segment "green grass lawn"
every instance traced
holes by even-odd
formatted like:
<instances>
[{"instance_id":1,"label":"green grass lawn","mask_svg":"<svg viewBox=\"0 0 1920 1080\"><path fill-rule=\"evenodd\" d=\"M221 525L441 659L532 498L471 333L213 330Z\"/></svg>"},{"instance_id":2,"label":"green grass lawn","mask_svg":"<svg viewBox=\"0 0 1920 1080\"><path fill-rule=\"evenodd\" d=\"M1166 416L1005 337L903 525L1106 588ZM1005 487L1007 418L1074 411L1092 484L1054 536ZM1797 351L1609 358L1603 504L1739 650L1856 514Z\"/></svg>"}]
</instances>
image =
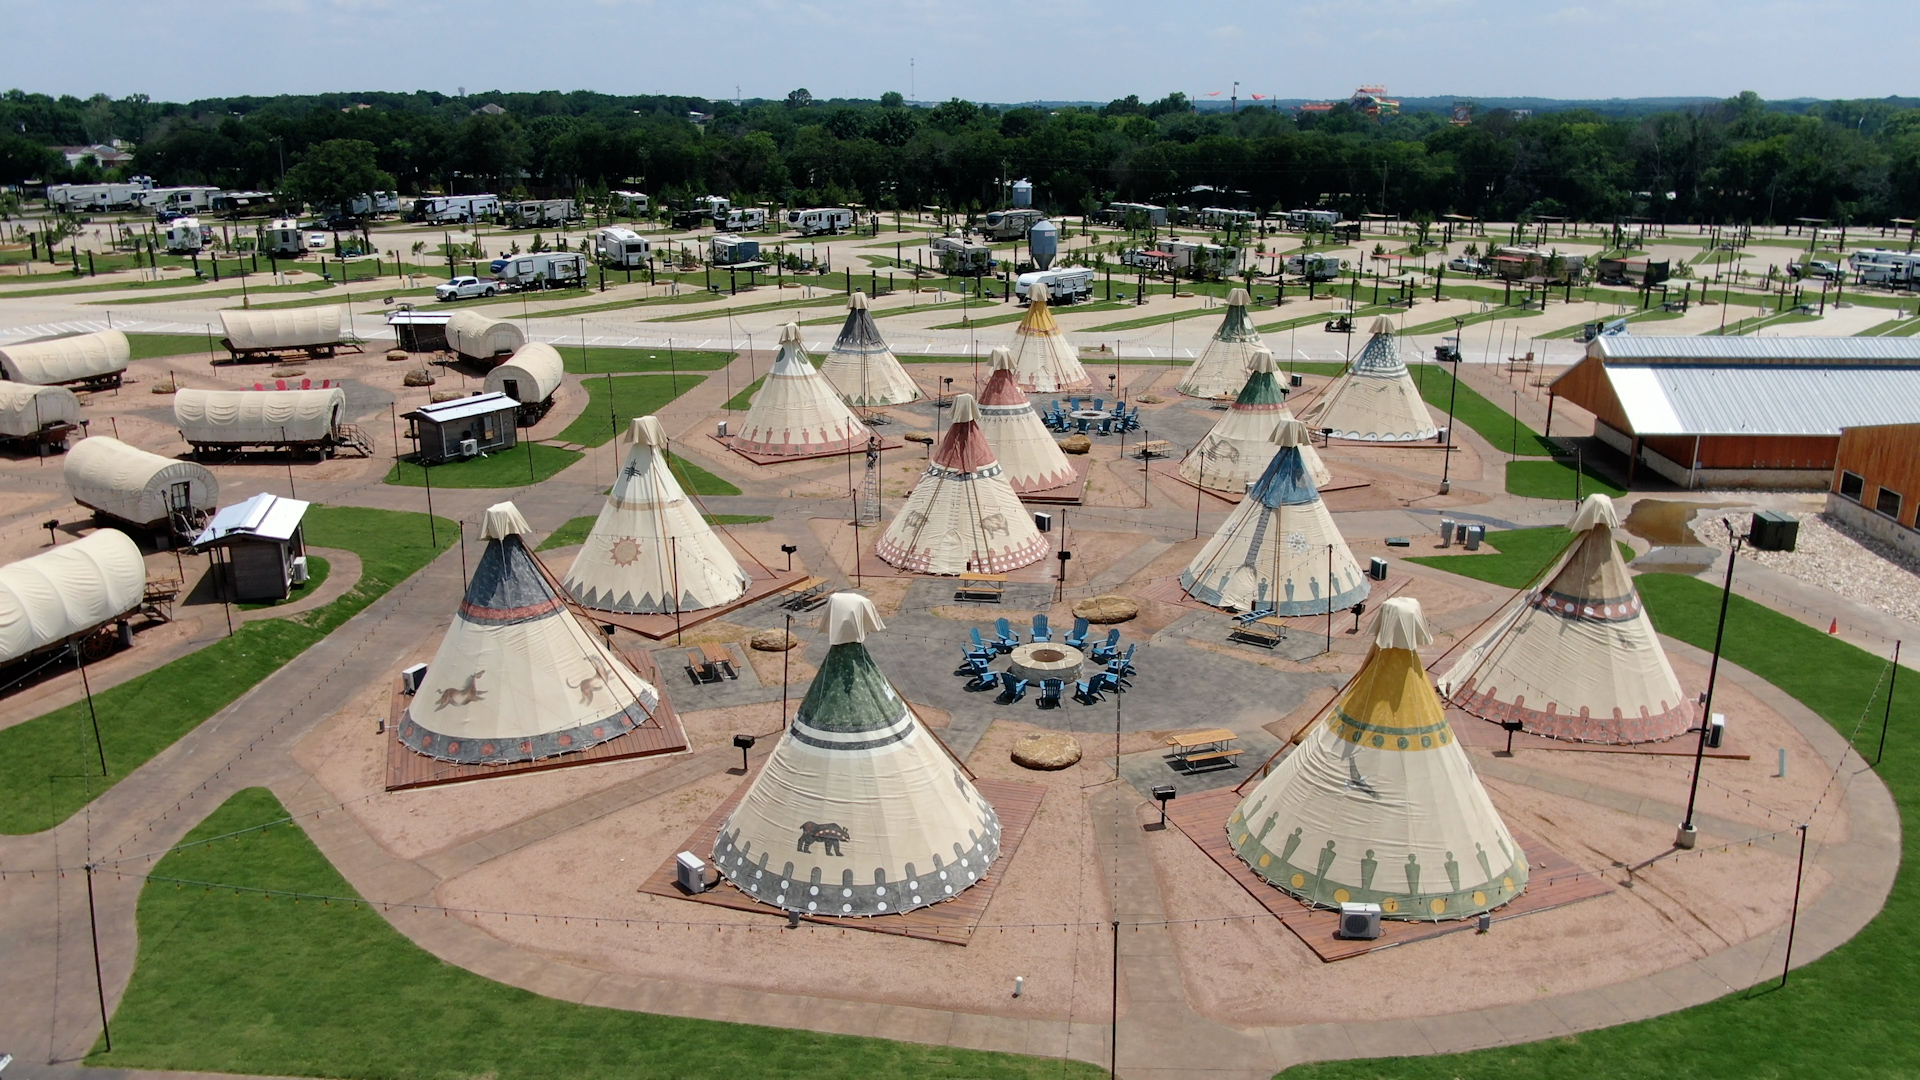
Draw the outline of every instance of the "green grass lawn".
<instances>
[{"instance_id":1,"label":"green grass lawn","mask_svg":"<svg viewBox=\"0 0 1920 1080\"><path fill-rule=\"evenodd\" d=\"M1514 415L1483 396L1463 381L1453 402L1454 420L1471 428L1500 452L1525 456L1551 456L1552 449L1539 434L1523 423L1516 425ZM1424 399L1438 419L1446 417L1454 378L1452 371L1438 364L1423 363L1414 365L1413 375Z\"/></svg>"},{"instance_id":2,"label":"green grass lawn","mask_svg":"<svg viewBox=\"0 0 1920 1080\"><path fill-rule=\"evenodd\" d=\"M1920 743L1911 737L1920 721L1920 697L1903 687L1895 699L1886 759L1877 770L1901 807L1903 864L1882 913L1851 941L1794 973L1784 989L1772 982L1662 1017L1558 1039L1456 1055L1333 1062L1295 1067L1281 1074L1289 1080L1504 1080L1516 1077L1604 1077L1610 1080L1780 1080L1791 1077L1908 1077L1920 1075L1920 1042L1911 1038L1914 996L1920 992L1920 968L1912 962L1920 945L1920 885L1905 859L1920 843ZM1724 656L1758 673L1848 735L1864 715L1878 719L1884 706L1884 660L1736 595L1729 604ZM1636 581L1657 630L1707 650L1713 645L1720 593L1713 585L1681 575L1647 574ZM1863 725L1858 747L1871 756L1880 735L1877 721Z\"/></svg>"},{"instance_id":3,"label":"green grass lawn","mask_svg":"<svg viewBox=\"0 0 1920 1080\"><path fill-rule=\"evenodd\" d=\"M684 394L705 381L705 376L648 374L604 378L596 377L583 379L582 384L589 394L589 401L583 413L557 436L558 440L585 446L602 446L618 432L624 430L629 419L654 413L675 399L678 394Z\"/></svg>"},{"instance_id":4,"label":"green grass lawn","mask_svg":"<svg viewBox=\"0 0 1920 1080\"><path fill-rule=\"evenodd\" d=\"M309 281L283 285L259 284L244 286L222 286L198 290L192 294L191 299L219 298L319 292L333 288L332 284L324 281ZM142 295L99 300L85 301L88 306L117 306L174 302L182 297L170 295ZM263 271L262 280L272 281Z\"/></svg>"},{"instance_id":5,"label":"green grass lawn","mask_svg":"<svg viewBox=\"0 0 1920 1080\"><path fill-rule=\"evenodd\" d=\"M441 518L437 546L430 543L426 515L393 511L316 505L307 512L305 527L308 543L354 551L362 560L362 577L341 597L311 612L242 624L233 635L94 695L108 775L101 776L85 700L0 731L0 834L35 833L58 824L302 652L422 566L459 536L454 523Z\"/></svg>"},{"instance_id":6,"label":"green grass lawn","mask_svg":"<svg viewBox=\"0 0 1920 1080\"><path fill-rule=\"evenodd\" d=\"M218 355L224 358L227 354L223 348L218 350L218 330L212 343L205 335L141 333L128 333L131 359L140 359L209 353L211 349L217 349Z\"/></svg>"},{"instance_id":7,"label":"green grass lawn","mask_svg":"<svg viewBox=\"0 0 1920 1080\"><path fill-rule=\"evenodd\" d=\"M555 346L562 356L566 371L578 374L630 373L717 370L730 362L735 354L722 350L652 349L600 346L589 346L583 358L580 347Z\"/></svg>"},{"instance_id":8,"label":"green grass lawn","mask_svg":"<svg viewBox=\"0 0 1920 1080\"><path fill-rule=\"evenodd\" d=\"M252 787L230 797L154 867L138 903L140 942L135 971L113 1019L114 1050L89 1054L88 1064L105 1067L392 1080L563 1080L789 1078L1094 1078L1106 1073L1082 1062L638 1013L571 1004L485 979L430 955L400 934L354 892L268 790Z\"/></svg>"},{"instance_id":9,"label":"green grass lawn","mask_svg":"<svg viewBox=\"0 0 1920 1080\"><path fill-rule=\"evenodd\" d=\"M238 602L233 605L238 610L251 611L291 605L315 593L325 581L330 571L330 562L321 556L310 554L307 556L309 577L306 583L294 586L287 597L279 600L255 602Z\"/></svg>"},{"instance_id":10,"label":"green grass lawn","mask_svg":"<svg viewBox=\"0 0 1920 1080\"><path fill-rule=\"evenodd\" d=\"M578 545L585 541L597 519L598 514L576 517L564 523L539 544L536 550L545 550ZM770 516L758 515L703 514L704 519L711 525L739 525L760 523L771 520Z\"/></svg>"},{"instance_id":11,"label":"green grass lawn","mask_svg":"<svg viewBox=\"0 0 1920 1080\"><path fill-rule=\"evenodd\" d=\"M1561 460L1535 460L1509 462L1506 474L1506 489L1509 493L1534 498L1574 501L1591 493L1603 493L1615 498L1625 496L1625 490L1617 486L1590 467L1581 468L1576 483L1576 471L1572 463Z\"/></svg>"},{"instance_id":12,"label":"green grass lawn","mask_svg":"<svg viewBox=\"0 0 1920 1080\"><path fill-rule=\"evenodd\" d=\"M1489 531L1482 542L1495 550L1493 554L1466 554L1406 557L1407 561L1513 589L1525 587L1549 566L1571 540L1572 534L1563 527L1550 526L1526 529ZM1634 555L1629 545L1619 542L1622 557L1630 561Z\"/></svg>"},{"instance_id":13,"label":"green grass lawn","mask_svg":"<svg viewBox=\"0 0 1920 1080\"><path fill-rule=\"evenodd\" d=\"M449 488L500 488L525 486L551 477L579 460L584 454L536 442L473 458L445 462L428 467L406 460L397 461L389 470L383 481L388 484L423 487L427 484L426 469L431 468L433 486Z\"/></svg>"},{"instance_id":14,"label":"green grass lawn","mask_svg":"<svg viewBox=\"0 0 1920 1080\"><path fill-rule=\"evenodd\" d=\"M332 305L356 304L369 308L384 308L384 299L391 297L418 300L432 297L432 287L412 288L399 287L396 281L396 287L391 289L378 289L344 292L337 295L329 292L297 299L253 303L248 306L253 310L270 310Z\"/></svg>"},{"instance_id":15,"label":"green grass lawn","mask_svg":"<svg viewBox=\"0 0 1920 1080\"><path fill-rule=\"evenodd\" d=\"M724 410L739 411L746 411L750 406L752 398L763 384L765 376L761 376L726 401L722 406Z\"/></svg>"},{"instance_id":16,"label":"green grass lawn","mask_svg":"<svg viewBox=\"0 0 1920 1080\"><path fill-rule=\"evenodd\" d=\"M1150 315L1103 324L1088 328L1083 332L1096 333L1120 332L1210 316L1224 318L1225 310L1221 308L1211 309L1203 307L1189 310ZM1115 301L1111 306L1102 305L1094 306L1093 310L1121 310L1130 305Z\"/></svg>"}]
</instances>

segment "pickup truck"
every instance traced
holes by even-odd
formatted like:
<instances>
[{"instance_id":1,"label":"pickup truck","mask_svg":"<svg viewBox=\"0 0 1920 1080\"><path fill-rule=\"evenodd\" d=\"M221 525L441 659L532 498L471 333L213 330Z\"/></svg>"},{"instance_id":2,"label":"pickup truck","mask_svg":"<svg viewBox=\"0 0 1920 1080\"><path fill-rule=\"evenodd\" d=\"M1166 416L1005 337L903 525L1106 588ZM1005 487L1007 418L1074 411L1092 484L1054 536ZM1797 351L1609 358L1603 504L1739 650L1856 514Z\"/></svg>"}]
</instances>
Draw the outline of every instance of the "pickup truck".
<instances>
[{"instance_id":1,"label":"pickup truck","mask_svg":"<svg viewBox=\"0 0 1920 1080\"><path fill-rule=\"evenodd\" d=\"M1787 269L1790 276L1796 278L1812 277L1819 278L1833 278L1838 276L1840 268L1835 262L1824 260L1813 259L1789 262Z\"/></svg>"},{"instance_id":2,"label":"pickup truck","mask_svg":"<svg viewBox=\"0 0 1920 1080\"><path fill-rule=\"evenodd\" d=\"M497 285L491 281L484 281L472 276L459 276L436 286L435 293L437 301L446 301L476 297L492 297L498 292Z\"/></svg>"}]
</instances>

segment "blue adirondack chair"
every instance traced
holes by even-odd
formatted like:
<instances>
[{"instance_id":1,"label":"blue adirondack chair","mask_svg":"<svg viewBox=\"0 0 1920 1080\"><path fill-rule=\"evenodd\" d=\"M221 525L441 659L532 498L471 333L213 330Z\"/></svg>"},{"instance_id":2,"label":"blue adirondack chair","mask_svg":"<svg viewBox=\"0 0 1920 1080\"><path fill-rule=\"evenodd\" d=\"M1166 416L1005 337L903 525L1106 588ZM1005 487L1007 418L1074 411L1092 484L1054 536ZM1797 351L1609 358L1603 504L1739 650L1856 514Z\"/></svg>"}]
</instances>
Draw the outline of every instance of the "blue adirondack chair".
<instances>
[{"instance_id":1,"label":"blue adirondack chair","mask_svg":"<svg viewBox=\"0 0 1920 1080\"><path fill-rule=\"evenodd\" d=\"M978 656L990 658L999 654L997 648L986 643L982 638L978 628L970 628L971 645L966 647L968 658Z\"/></svg>"},{"instance_id":2,"label":"blue adirondack chair","mask_svg":"<svg viewBox=\"0 0 1920 1080\"><path fill-rule=\"evenodd\" d=\"M1020 639L1011 629L1009 620L1004 617L996 619L995 628L997 637L996 644L1000 652L1007 653L1020 644Z\"/></svg>"},{"instance_id":3,"label":"blue adirondack chair","mask_svg":"<svg viewBox=\"0 0 1920 1080\"><path fill-rule=\"evenodd\" d=\"M1015 678L1011 673L1001 674L1000 681L1002 692L997 699L997 703L1004 705L1020 701L1030 684L1030 680Z\"/></svg>"},{"instance_id":4,"label":"blue adirondack chair","mask_svg":"<svg viewBox=\"0 0 1920 1080\"><path fill-rule=\"evenodd\" d=\"M965 660L962 668L955 674L967 674L978 680L989 672L989 657L974 656L970 655Z\"/></svg>"},{"instance_id":5,"label":"blue adirondack chair","mask_svg":"<svg viewBox=\"0 0 1920 1080\"><path fill-rule=\"evenodd\" d=\"M1037 614L1032 618L1031 641L1037 643L1050 642L1052 638L1047 616L1043 614Z\"/></svg>"},{"instance_id":6,"label":"blue adirondack chair","mask_svg":"<svg viewBox=\"0 0 1920 1080\"><path fill-rule=\"evenodd\" d=\"M1059 706L1064 684L1062 680L1055 678L1049 678L1041 681L1041 689L1038 705L1043 708Z\"/></svg>"},{"instance_id":7,"label":"blue adirondack chair","mask_svg":"<svg viewBox=\"0 0 1920 1080\"><path fill-rule=\"evenodd\" d=\"M1089 420L1085 417L1076 417L1074 420L1074 430L1079 433L1086 433L1089 428Z\"/></svg>"},{"instance_id":8,"label":"blue adirondack chair","mask_svg":"<svg viewBox=\"0 0 1920 1080\"><path fill-rule=\"evenodd\" d=\"M1112 427L1115 421L1110 417L1102 419L1099 424L1099 434L1104 436L1112 433Z\"/></svg>"},{"instance_id":9,"label":"blue adirondack chair","mask_svg":"<svg viewBox=\"0 0 1920 1080\"><path fill-rule=\"evenodd\" d=\"M1101 699L1098 687L1103 680L1104 673L1098 673L1089 681L1076 681L1075 700L1079 701L1084 704L1090 705Z\"/></svg>"},{"instance_id":10,"label":"blue adirondack chair","mask_svg":"<svg viewBox=\"0 0 1920 1080\"><path fill-rule=\"evenodd\" d=\"M1084 650L1086 646L1086 640L1090 625L1088 619L1076 617L1072 632L1064 639L1063 644L1070 648L1078 650Z\"/></svg>"},{"instance_id":11,"label":"blue adirondack chair","mask_svg":"<svg viewBox=\"0 0 1920 1080\"><path fill-rule=\"evenodd\" d=\"M1069 411L1080 411L1080 398L1076 395L1070 398Z\"/></svg>"},{"instance_id":12,"label":"blue adirondack chair","mask_svg":"<svg viewBox=\"0 0 1920 1080\"><path fill-rule=\"evenodd\" d=\"M1137 672L1132 662L1132 657L1137 646L1137 644L1130 644L1124 654L1116 654L1108 662L1108 671L1112 673L1117 677L1123 677Z\"/></svg>"},{"instance_id":13,"label":"blue adirondack chair","mask_svg":"<svg viewBox=\"0 0 1920 1080\"><path fill-rule=\"evenodd\" d=\"M1104 399L1095 397L1091 406L1091 410L1097 412L1104 411Z\"/></svg>"},{"instance_id":14,"label":"blue adirondack chair","mask_svg":"<svg viewBox=\"0 0 1920 1080\"><path fill-rule=\"evenodd\" d=\"M1090 657L1095 663L1104 664L1111 660L1117 651L1121 633L1119 629L1115 628L1110 630L1105 640L1094 644Z\"/></svg>"}]
</instances>

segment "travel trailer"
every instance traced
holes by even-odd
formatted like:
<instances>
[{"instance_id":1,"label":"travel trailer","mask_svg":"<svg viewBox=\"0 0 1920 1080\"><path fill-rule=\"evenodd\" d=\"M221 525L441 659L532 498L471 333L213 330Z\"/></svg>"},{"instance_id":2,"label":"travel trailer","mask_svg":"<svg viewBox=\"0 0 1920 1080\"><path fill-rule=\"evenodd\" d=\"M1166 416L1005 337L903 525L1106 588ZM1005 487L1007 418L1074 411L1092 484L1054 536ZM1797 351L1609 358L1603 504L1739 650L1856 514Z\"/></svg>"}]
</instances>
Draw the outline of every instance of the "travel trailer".
<instances>
[{"instance_id":1,"label":"travel trailer","mask_svg":"<svg viewBox=\"0 0 1920 1080\"><path fill-rule=\"evenodd\" d=\"M622 227L605 227L594 232L595 251L607 266L618 269L637 269L647 265L650 248L649 242L630 229Z\"/></svg>"},{"instance_id":2,"label":"travel trailer","mask_svg":"<svg viewBox=\"0 0 1920 1080\"><path fill-rule=\"evenodd\" d=\"M1015 288L1016 297L1023 301L1029 300L1032 287L1037 284L1046 286L1046 297L1050 303L1068 303L1085 298L1091 294L1094 274L1093 269L1081 267L1066 267L1022 274L1016 279Z\"/></svg>"},{"instance_id":3,"label":"travel trailer","mask_svg":"<svg viewBox=\"0 0 1920 1080\"><path fill-rule=\"evenodd\" d=\"M506 203L500 208L503 219L508 226L521 227L558 226L580 218L576 202L570 199L551 199L547 200L526 200Z\"/></svg>"},{"instance_id":4,"label":"travel trailer","mask_svg":"<svg viewBox=\"0 0 1920 1080\"><path fill-rule=\"evenodd\" d=\"M982 224L975 229L978 233L993 240L1023 239L1032 227L1047 217L1041 211L1030 209L1011 210L995 211L986 214Z\"/></svg>"},{"instance_id":5,"label":"travel trailer","mask_svg":"<svg viewBox=\"0 0 1920 1080\"><path fill-rule=\"evenodd\" d=\"M409 220L440 224L470 222L494 216L500 212L501 204L497 196L489 194L423 197L415 200Z\"/></svg>"},{"instance_id":6,"label":"travel trailer","mask_svg":"<svg viewBox=\"0 0 1920 1080\"><path fill-rule=\"evenodd\" d=\"M541 252L500 258L491 262L490 269L496 283L511 289L555 288L578 284L584 280L586 272L586 258L583 254L558 252Z\"/></svg>"},{"instance_id":7,"label":"travel trailer","mask_svg":"<svg viewBox=\"0 0 1920 1080\"><path fill-rule=\"evenodd\" d=\"M144 209L154 212L157 218L164 220L201 211L212 211L214 198L222 193L220 188L196 186L192 187L150 188L136 194L135 198Z\"/></svg>"},{"instance_id":8,"label":"travel trailer","mask_svg":"<svg viewBox=\"0 0 1920 1080\"><path fill-rule=\"evenodd\" d=\"M1314 231L1330 228L1341 223L1343 219L1342 214L1336 210L1296 210L1287 212L1285 219L1288 229L1303 231Z\"/></svg>"},{"instance_id":9,"label":"travel trailer","mask_svg":"<svg viewBox=\"0 0 1920 1080\"><path fill-rule=\"evenodd\" d=\"M274 257L297 258L305 253L305 238L297 221L289 218L271 220L264 228L261 241L265 252Z\"/></svg>"},{"instance_id":10,"label":"travel trailer","mask_svg":"<svg viewBox=\"0 0 1920 1080\"><path fill-rule=\"evenodd\" d=\"M197 218L188 216L172 219L164 235L166 251L173 254L195 254L212 241L211 228L203 227Z\"/></svg>"},{"instance_id":11,"label":"travel trailer","mask_svg":"<svg viewBox=\"0 0 1920 1080\"><path fill-rule=\"evenodd\" d=\"M803 236L834 234L853 228L855 216L852 210L843 208L814 208L787 211L785 220L788 227L795 229Z\"/></svg>"},{"instance_id":12,"label":"travel trailer","mask_svg":"<svg viewBox=\"0 0 1920 1080\"><path fill-rule=\"evenodd\" d=\"M123 183L81 184L64 184L50 185L47 189L47 200L50 206L71 211L91 211L95 212L128 209L138 205L140 196L153 186L150 178L142 176Z\"/></svg>"}]
</instances>

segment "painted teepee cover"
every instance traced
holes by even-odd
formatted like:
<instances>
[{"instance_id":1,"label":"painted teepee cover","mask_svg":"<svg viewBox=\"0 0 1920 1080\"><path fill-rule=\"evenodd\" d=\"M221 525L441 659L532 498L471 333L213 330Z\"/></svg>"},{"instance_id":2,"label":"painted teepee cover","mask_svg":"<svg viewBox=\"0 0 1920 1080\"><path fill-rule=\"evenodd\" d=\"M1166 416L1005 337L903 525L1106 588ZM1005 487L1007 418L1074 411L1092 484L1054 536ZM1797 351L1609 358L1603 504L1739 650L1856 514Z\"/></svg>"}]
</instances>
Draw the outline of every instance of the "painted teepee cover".
<instances>
[{"instance_id":1,"label":"painted teepee cover","mask_svg":"<svg viewBox=\"0 0 1920 1080\"><path fill-rule=\"evenodd\" d=\"M910 403L920 397L919 390L883 338L871 315L867 295L862 291L853 291L848 300L848 314L838 337L820 367L821 373L849 405L856 407L877 407Z\"/></svg>"},{"instance_id":2,"label":"painted teepee cover","mask_svg":"<svg viewBox=\"0 0 1920 1080\"><path fill-rule=\"evenodd\" d=\"M1176 389L1186 396L1219 400L1233 397L1241 390L1255 350L1261 347L1261 339L1251 322L1248 311L1250 297L1245 289L1235 288L1228 294L1226 314L1215 334L1178 383Z\"/></svg>"},{"instance_id":3,"label":"painted teepee cover","mask_svg":"<svg viewBox=\"0 0 1920 1080\"><path fill-rule=\"evenodd\" d=\"M1038 416L1024 392L1018 387L1010 351L998 346L990 353L991 375L978 400L979 424L993 453L1016 492L1025 493L1060 487L1075 479L1076 473L1063 451Z\"/></svg>"},{"instance_id":4,"label":"painted teepee cover","mask_svg":"<svg viewBox=\"0 0 1920 1080\"><path fill-rule=\"evenodd\" d=\"M1490 721L1519 720L1529 732L1555 738L1598 743L1639 743L1673 738L1691 729L1696 708L1681 688L1613 539L1620 520L1610 498L1597 494L1587 497L1568 526L1574 535L1556 565L1515 603L1439 680L1441 694L1464 711Z\"/></svg>"},{"instance_id":5,"label":"painted teepee cover","mask_svg":"<svg viewBox=\"0 0 1920 1080\"><path fill-rule=\"evenodd\" d=\"M563 587L584 607L620 613L651 614L698 610L728 603L743 595L751 581L670 471L665 434L656 416L634 418L626 437L632 444L621 471L583 547L566 574Z\"/></svg>"},{"instance_id":6,"label":"painted teepee cover","mask_svg":"<svg viewBox=\"0 0 1920 1080\"><path fill-rule=\"evenodd\" d=\"M1177 467L1180 475L1189 482L1202 487L1239 494L1260 477L1273 457L1272 435L1278 421L1295 418L1285 404L1285 393L1276 376L1274 358L1264 346L1255 346L1251 352L1240 393L1227 412ZM1331 482L1330 473L1309 440L1297 447L1317 488Z\"/></svg>"},{"instance_id":7,"label":"painted teepee cover","mask_svg":"<svg viewBox=\"0 0 1920 1080\"><path fill-rule=\"evenodd\" d=\"M953 898L986 875L1000 852L1001 827L997 814L886 679L863 644L868 633L885 628L869 599L843 592L830 597L826 617L830 648L793 720L744 797L720 829L712 854L717 869L736 887L756 900L788 910L836 916L871 916L901 913Z\"/></svg>"},{"instance_id":8,"label":"painted teepee cover","mask_svg":"<svg viewBox=\"0 0 1920 1080\"><path fill-rule=\"evenodd\" d=\"M805 456L846 451L867 445L871 431L855 417L832 384L816 370L803 349L799 327L791 321L782 327L778 354L759 391L754 396L732 445L735 449L770 456Z\"/></svg>"},{"instance_id":9,"label":"painted teepee cover","mask_svg":"<svg viewBox=\"0 0 1920 1080\"><path fill-rule=\"evenodd\" d=\"M1382 315L1370 327L1370 339L1348 369L1302 417L1315 432L1331 428L1335 437L1357 441L1406 442L1433 439L1439 432L1399 351L1393 322Z\"/></svg>"},{"instance_id":10,"label":"painted teepee cover","mask_svg":"<svg viewBox=\"0 0 1920 1080\"><path fill-rule=\"evenodd\" d=\"M972 395L960 394L954 400L951 422L927 469L875 547L875 554L890 564L905 570L952 575L970 572L1005 572L1043 559L1051 548L1019 501L980 429L977 407Z\"/></svg>"},{"instance_id":11,"label":"painted teepee cover","mask_svg":"<svg viewBox=\"0 0 1920 1080\"><path fill-rule=\"evenodd\" d=\"M1318 614L1351 606L1369 595L1370 585L1321 500L1301 452L1309 436L1298 420L1278 420L1270 438L1277 451L1247 494L1181 574L1182 589L1199 601L1229 610L1269 610L1280 616Z\"/></svg>"},{"instance_id":12,"label":"painted teepee cover","mask_svg":"<svg viewBox=\"0 0 1920 1080\"><path fill-rule=\"evenodd\" d=\"M632 670L581 624L535 563L522 538L531 529L512 503L499 503L485 511L480 536L487 541L459 609L400 723L399 742L422 754L454 763L500 764L536 760L590 748L648 723L660 700L656 689Z\"/></svg>"},{"instance_id":13,"label":"painted teepee cover","mask_svg":"<svg viewBox=\"0 0 1920 1080\"><path fill-rule=\"evenodd\" d=\"M1528 882L1528 864L1451 731L1416 649L1431 640L1416 599L1398 597L1385 601L1376 617L1374 645L1361 669L1333 708L1238 806L1226 825L1232 849L1257 875L1306 903L1332 907L1349 902L1379 904L1387 918L1434 920L1463 918L1504 905L1520 894Z\"/></svg>"},{"instance_id":14,"label":"painted teepee cover","mask_svg":"<svg viewBox=\"0 0 1920 1080\"><path fill-rule=\"evenodd\" d=\"M1046 285L1036 283L1030 289L1028 310L1016 330L1012 353L1016 378L1021 388L1030 392L1049 393L1091 387L1091 379L1070 343L1050 312Z\"/></svg>"}]
</instances>

